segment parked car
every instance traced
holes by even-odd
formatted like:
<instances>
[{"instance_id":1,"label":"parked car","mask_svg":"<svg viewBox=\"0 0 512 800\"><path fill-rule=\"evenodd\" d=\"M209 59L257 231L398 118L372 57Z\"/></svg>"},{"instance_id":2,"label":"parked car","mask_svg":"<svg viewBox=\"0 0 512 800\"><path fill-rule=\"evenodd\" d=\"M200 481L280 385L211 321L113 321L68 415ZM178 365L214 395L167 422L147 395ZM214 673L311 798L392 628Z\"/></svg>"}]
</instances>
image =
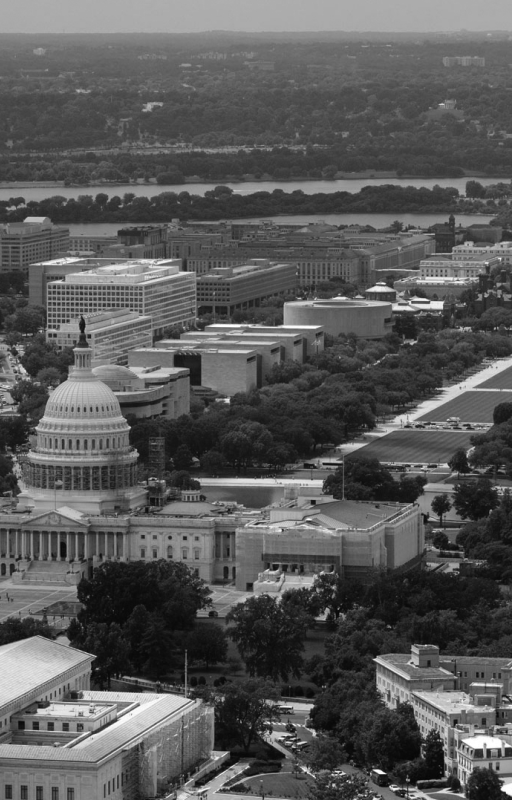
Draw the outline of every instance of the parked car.
<instances>
[{"instance_id":1,"label":"parked car","mask_svg":"<svg viewBox=\"0 0 512 800\"><path fill-rule=\"evenodd\" d=\"M403 788L395 784L390 784L388 788L391 791L397 796L400 797L405 797L406 795L406 789Z\"/></svg>"}]
</instances>

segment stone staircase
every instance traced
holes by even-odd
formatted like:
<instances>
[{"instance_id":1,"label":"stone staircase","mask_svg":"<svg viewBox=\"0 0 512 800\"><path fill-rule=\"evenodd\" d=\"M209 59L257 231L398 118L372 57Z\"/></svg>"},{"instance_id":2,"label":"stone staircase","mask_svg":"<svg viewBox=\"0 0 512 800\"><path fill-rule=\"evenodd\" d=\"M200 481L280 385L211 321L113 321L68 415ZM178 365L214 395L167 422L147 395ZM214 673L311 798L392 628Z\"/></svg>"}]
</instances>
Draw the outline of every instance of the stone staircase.
<instances>
[{"instance_id":1,"label":"stone staircase","mask_svg":"<svg viewBox=\"0 0 512 800\"><path fill-rule=\"evenodd\" d=\"M85 572L86 568L85 564L74 562L72 565L65 561L42 561L34 560L19 566L19 572L15 572L12 577L14 583L30 583L36 585L45 585L68 586L77 584Z\"/></svg>"}]
</instances>

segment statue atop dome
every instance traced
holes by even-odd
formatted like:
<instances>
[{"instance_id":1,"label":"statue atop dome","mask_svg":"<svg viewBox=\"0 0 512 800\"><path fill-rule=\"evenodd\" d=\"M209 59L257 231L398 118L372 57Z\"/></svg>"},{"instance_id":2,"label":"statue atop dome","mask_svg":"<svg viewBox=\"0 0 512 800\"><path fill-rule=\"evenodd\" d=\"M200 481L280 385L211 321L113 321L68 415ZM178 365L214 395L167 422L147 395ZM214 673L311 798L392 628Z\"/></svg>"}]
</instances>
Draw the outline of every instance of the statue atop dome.
<instances>
[{"instance_id":1,"label":"statue atop dome","mask_svg":"<svg viewBox=\"0 0 512 800\"><path fill-rule=\"evenodd\" d=\"M80 318L79 323L80 337L79 335L78 347L88 347L88 345L85 334L86 323L83 314Z\"/></svg>"}]
</instances>

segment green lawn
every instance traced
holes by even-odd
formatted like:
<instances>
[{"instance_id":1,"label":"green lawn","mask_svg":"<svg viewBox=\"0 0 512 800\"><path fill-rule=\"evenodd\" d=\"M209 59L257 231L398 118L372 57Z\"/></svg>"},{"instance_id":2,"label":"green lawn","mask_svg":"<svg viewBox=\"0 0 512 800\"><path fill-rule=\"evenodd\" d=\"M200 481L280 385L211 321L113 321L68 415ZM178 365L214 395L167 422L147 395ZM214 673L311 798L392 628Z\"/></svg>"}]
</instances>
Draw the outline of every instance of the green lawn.
<instances>
[{"instance_id":1,"label":"green lawn","mask_svg":"<svg viewBox=\"0 0 512 800\"><path fill-rule=\"evenodd\" d=\"M439 406L421 417L419 421L439 421L444 422L451 417L459 417L462 423L491 423L493 419L493 410L495 406L502 402L512 399L508 393L497 391L483 391L473 390L463 392L457 397Z\"/></svg>"},{"instance_id":2,"label":"green lawn","mask_svg":"<svg viewBox=\"0 0 512 800\"><path fill-rule=\"evenodd\" d=\"M411 463L445 463L459 447L467 449L470 445L470 439L475 431L435 431L402 429L385 436L347 456L347 459L361 455L376 458L382 462Z\"/></svg>"},{"instance_id":3,"label":"green lawn","mask_svg":"<svg viewBox=\"0 0 512 800\"><path fill-rule=\"evenodd\" d=\"M477 388L494 389L505 389L512 390L512 367L510 367L500 372L478 385Z\"/></svg>"},{"instance_id":4,"label":"green lawn","mask_svg":"<svg viewBox=\"0 0 512 800\"><path fill-rule=\"evenodd\" d=\"M276 797L287 798L302 798L308 796L308 791L313 782L313 779L301 772L295 778L292 772L282 772L244 778L243 783L251 789L248 794L262 796L262 789L266 797L272 795Z\"/></svg>"}]
</instances>

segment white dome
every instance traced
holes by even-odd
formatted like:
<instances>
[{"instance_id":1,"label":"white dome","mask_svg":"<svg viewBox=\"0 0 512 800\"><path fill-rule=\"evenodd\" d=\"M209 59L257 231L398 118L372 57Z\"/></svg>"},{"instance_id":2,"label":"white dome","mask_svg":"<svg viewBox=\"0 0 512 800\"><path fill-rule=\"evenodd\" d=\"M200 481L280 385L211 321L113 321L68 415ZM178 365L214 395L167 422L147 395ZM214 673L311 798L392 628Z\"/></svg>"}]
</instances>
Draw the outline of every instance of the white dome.
<instances>
[{"instance_id":1,"label":"white dome","mask_svg":"<svg viewBox=\"0 0 512 800\"><path fill-rule=\"evenodd\" d=\"M125 381L139 379L136 373L127 367L115 364L105 364L94 367L92 371L95 376L101 380L106 381Z\"/></svg>"}]
</instances>

